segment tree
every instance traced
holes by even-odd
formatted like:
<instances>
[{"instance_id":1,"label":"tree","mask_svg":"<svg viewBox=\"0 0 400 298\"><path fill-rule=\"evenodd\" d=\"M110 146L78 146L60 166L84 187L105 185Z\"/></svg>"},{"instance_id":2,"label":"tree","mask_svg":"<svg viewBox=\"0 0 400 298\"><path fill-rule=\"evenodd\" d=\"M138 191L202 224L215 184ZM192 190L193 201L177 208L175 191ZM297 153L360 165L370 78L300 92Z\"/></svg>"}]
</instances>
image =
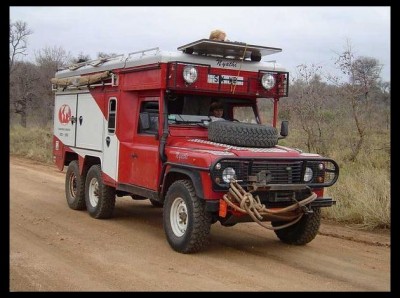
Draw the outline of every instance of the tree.
<instances>
[{"instance_id":1,"label":"tree","mask_svg":"<svg viewBox=\"0 0 400 298\"><path fill-rule=\"evenodd\" d=\"M380 65L378 60L374 58L368 57L359 57L354 60L354 64L350 67L354 70L351 73L350 80L355 84L361 86L364 90L364 95L365 99L367 99L369 91L373 88L377 86L380 75L382 69L382 65Z\"/></svg>"},{"instance_id":2,"label":"tree","mask_svg":"<svg viewBox=\"0 0 400 298\"><path fill-rule=\"evenodd\" d=\"M335 63L342 72L348 78L348 82L342 82L337 78L331 77L331 80L338 86L342 96L350 105L350 109L355 125L358 138L351 148L352 153L348 160L355 161L363 146L367 135L370 123L369 118L373 111L369 94L370 90L377 86L380 73L382 68L377 59L366 57L355 57L350 42L348 41L343 52L339 54L335 62Z\"/></svg>"},{"instance_id":3,"label":"tree","mask_svg":"<svg viewBox=\"0 0 400 298\"><path fill-rule=\"evenodd\" d=\"M322 82L320 66L302 64L297 67L297 74L293 77L295 78L291 89L291 97L294 98L287 107L291 115L297 119L305 133L305 140L308 151L327 155L329 146L329 140L333 137L329 135L333 133L333 129L329 129L329 125L333 118L331 113L327 110L327 101L330 95L328 87L326 83Z\"/></svg>"},{"instance_id":4,"label":"tree","mask_svg":"<svg viewBox=\"0 0 400 298\"><path fill-rule=\"evenodd\" d=\"M58 70L66 66L67 62L71 59L70 53L68 53L61 47L53 46L55 47L46 47L42 49L35 53L35 57L36 63L40 77L37 88L39 86L38 93L39 96L37 104L37 111L41 115L40 118L42 125L45 125L52 119L54 106L54 94L51 89L51 85L50 81Z\"/></svg>"},{"instance_id":5,"label":"tree","mask_svg":"<svg viewBox=\"0 0 400 298\"><path fill-rule=\"evenodd\" d=\"M57 70L65 66L70 59L71 61L71 57L70 53L68 53L61 47L53 46L55 47L46 47L42 49L35 53L35 59L38 66L47 68L48 69L55 73Z\"/></svg>"},{"instance_id":6,"label":"tree","mask_svg":"<svg viewBox=\"0 0 400 298\"><path fill-rule=\"evenodd\" d=\"M81 63L83 62L90 61L91 59L90 55L86 54L83 54L83 52L80 52L78 56L76 57L71 58L70 62L73 64Z\"/></svg>"},{"instance_id":7,"label":"tree","mask_svg":"<svg viewBox=\"0 0 400 298\"><path fill-rule=\"evenodd\" d=\"M27 62L16 62L16 66L15 71L12 75L13 84L10 87L10 97L11 111L15 113L20 115L20 123L22 127L27 128L27 118L29 110L33 107L35 102L38 98L38 82L40 78L37 68L33 63Z\"/></svg>"},{"instance_id":8,"label":"tree","mask_svg":"<svg viewBox=\"0 0 400 298\"><path fill-rule=\"evenodd\" d=\"M98 52L97 55L98 58L108 58L117 56L119 54L114 53Z\"/></svg>"},{"instance_id":9,"label":"tree","mask_svg":"<svg viewBox=\"0 0 400 298\"><path fill-rule=\"evenodd\" d=\"M9 32L9 49L10 47L9 56L9 71L10 75L14 70L16 61L19 55L26 55L27 45L27 37L33 33L33 31L29 29L27 23L22 21L17 21L13 23L10 23Z\"/></svg>"}]
</instances>

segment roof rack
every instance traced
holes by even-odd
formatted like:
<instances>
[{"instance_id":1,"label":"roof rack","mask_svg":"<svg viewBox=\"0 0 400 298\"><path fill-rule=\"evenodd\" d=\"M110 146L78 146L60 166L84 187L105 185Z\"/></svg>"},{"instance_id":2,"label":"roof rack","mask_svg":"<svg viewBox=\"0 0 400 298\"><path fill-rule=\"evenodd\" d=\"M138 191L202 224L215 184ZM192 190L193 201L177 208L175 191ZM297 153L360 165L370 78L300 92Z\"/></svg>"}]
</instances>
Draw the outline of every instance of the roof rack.
<instances>
[{"instance_id":1,"label":"roof rack","mask_svg":"<svg viewBox=\"0 0 400 298\"><path fill-rule=\"evenodd\" d=\"M75 63L59 69L57 71L68 69L72 71L88 65L96 67L101 65L108 61L115 60L120 57L122 57L125 55L123 54L119 54L121 55L117 55L108 57L103 57L86 61L78 63Z\"/></svg>"}]
</instances>

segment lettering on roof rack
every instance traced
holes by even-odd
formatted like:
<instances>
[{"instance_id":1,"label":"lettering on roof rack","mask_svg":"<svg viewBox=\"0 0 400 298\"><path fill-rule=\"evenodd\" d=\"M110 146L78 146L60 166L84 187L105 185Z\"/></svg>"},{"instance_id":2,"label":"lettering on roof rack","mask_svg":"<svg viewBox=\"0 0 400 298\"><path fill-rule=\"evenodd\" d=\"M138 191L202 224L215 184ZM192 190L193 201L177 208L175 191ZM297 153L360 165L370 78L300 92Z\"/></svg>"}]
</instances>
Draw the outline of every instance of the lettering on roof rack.
<instances>
[{"instance_id":1,"label":"lettering on roof rack","mask_svg":"<svg viewBox=\"0 0 400 298\"><path fill-rule=\"evenodd\" d=\"M221 59L216 59L216 62L218 66L225 67L232 67L236 68L237 66L237 62L231 61L224 61Z\"/></svg>"}]
</instances>

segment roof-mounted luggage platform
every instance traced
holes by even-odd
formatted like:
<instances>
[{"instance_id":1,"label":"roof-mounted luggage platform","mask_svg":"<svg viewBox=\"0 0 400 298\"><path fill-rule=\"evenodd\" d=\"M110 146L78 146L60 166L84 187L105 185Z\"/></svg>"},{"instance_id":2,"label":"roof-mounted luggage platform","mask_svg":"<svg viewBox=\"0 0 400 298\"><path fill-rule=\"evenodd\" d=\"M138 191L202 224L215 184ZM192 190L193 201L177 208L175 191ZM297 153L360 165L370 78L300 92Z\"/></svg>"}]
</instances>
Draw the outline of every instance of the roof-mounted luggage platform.
<instances>
[{"instance_id":1,"label":"roof-mounted luggage platform","mask_svg":"<svg viewBox=\"0 0 400 298\"><path fill-rule=\"evenodd\" d=\"M280 52L283 50L279 48L268 47L249 44L244 43L240 42L220 41L213 40L207 39L202 39L176 48L188 54L193 54L213 56L217 56L226 58L241 59L249 59L252 61L260 61L262 56L264 56Z\"/></svg>"}]
</instances>

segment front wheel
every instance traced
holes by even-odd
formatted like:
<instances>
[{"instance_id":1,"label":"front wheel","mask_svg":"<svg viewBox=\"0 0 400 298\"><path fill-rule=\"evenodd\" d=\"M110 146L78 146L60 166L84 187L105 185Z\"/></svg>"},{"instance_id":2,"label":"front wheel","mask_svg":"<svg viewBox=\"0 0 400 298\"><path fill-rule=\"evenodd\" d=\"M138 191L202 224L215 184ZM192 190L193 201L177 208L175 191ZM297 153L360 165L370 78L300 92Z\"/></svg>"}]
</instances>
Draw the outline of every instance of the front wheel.
<instances>
[{"instance_id":1,"label":"front wheel","mask_svg":"<svg viewBox=\"0 0 400 298\"><path fill-rule=\"evenodd\" d=\"M87 210L91 216L97 219L102 219L111 217L115 206L115 188L108 186L103 183L102 177L102 173L100 165L93 165L89 170L87 174L85 186L85 198Z\"/></svg>"},{"instance_id":2,"label":"front wheel","mask_svg":"<svg viewBox=\"0 0 400 298\"><path fill-rule=\"evenodd\" d=\"M207 246L209 242L209 235L211 223L211 215L205 211L205 202L197 197L191 180L178 180L172 184L168 190L164 204L163 215L163 224L167 239L171 247L176 251L183 253L190 253L199 251Z\"/></svg>"},{"instance_id":3,"label":"front wheel","mask_svg":"<svg viewBox=\"0 0 400 298\"><path fill-rule=\"evenodd\" d=\"M318 232L320 226L321 216L321 210L317 207L312 207L313 213L309 214L305 214L297 223L286 228L273 231L282 242L289 244L299 245L303 245L308 243L312 241L316 236ZM272 226L276 227L286 223L287 222L271 222Z\"/></svg>"}]
</instances>

